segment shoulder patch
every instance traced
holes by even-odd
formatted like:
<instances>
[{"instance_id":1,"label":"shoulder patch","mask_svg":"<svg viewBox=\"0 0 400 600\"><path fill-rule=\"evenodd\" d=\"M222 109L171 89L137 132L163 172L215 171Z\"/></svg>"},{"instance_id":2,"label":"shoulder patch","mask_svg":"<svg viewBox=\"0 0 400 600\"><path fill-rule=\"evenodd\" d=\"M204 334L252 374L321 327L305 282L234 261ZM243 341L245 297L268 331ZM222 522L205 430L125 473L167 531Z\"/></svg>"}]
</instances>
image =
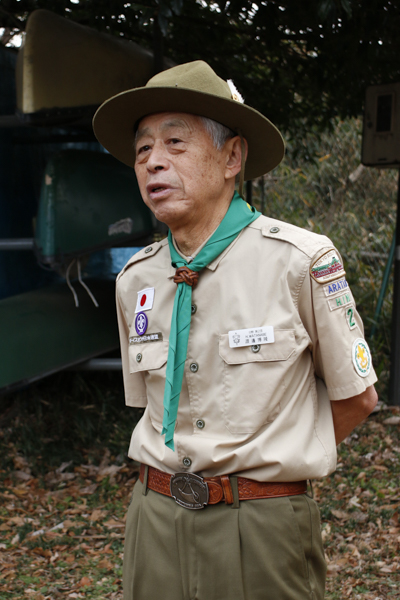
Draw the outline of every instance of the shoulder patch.
<instances>
[{"instance_id":1,"label":"shoulder patch","mask_svg":"<svg viewBox=\"0 0 400 600\"><path fill-rule=\"evenodd\" d=\"M354 367L357 373L361 377L367 377L371 371L372 361L370 352L367 342L362 338L358 338L353 342L352 351L352 359Z\"/></svg>"},{"instance_id":2,"label":"shoulder patch","mask_svg":"<svg viewBox=\"0 0 400 600\"><path fill-rule=\"evenodd\" d=\"M320 284L329 282L344 276L345 272L343 265L337 251L334 248L326 252L313 263L310 268L310 273L313 279Z\"/></svg>"},{"instance_id":3,"label":"shoulder patch","mask_svg":"<svg viewBox=\"0 0 400 600\"><path fill-rule=\"evenodd\" d=\"M143 248L132 256L131 258L123 268L117 277L117 281L126 271L128 269L133 265L142 260L149 258L154 255L164 246L168 243L167 238L159 242L155 242Z\"/></svg>"}]
</instances>

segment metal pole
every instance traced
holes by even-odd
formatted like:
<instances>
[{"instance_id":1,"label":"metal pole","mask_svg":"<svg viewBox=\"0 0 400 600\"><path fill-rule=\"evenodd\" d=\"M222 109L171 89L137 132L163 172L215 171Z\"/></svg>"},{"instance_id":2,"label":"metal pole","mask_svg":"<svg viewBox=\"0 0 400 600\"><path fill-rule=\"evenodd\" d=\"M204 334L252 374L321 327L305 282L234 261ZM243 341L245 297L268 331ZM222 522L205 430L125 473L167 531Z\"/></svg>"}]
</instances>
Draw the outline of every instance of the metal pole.
<instances>
[{"instance_id":1,"label":"metal pole","mask_svg":"<svg viewBox=\"0 0 400 600\"><path fill-rule=\"evenodd\" d=\"M390 374L389 400L389 404L400 406L400 169L399 172L398 188L397 203L396 232L396 245L394 261L394 281L393 298L392 321L391 367Z\"/></svg>"},{"instance_id":2,"label":"metal pole","mask_svg":"<svg viewBox=\"0 0 400 600\"><path fill-rule=\"evenodd\" d=\"M122 371L122 362L120 358L95 358L73 366L67 370L82 371Z\"/></svg>"},{"instance_id":3,"label":"metal pole","mask_svg":"<svg viewBox=\"0 0 400 600\"><path fill-rule=\"evenodd\" d=\"M260 208L260 212L263 214L265 214L265 207L266 209L265 202L265 198L264 179L264 174L260 179L260 193L261 197Z\"/></svg>"},{"instance_id":4,"label":"metal pole","mask_svg":"<svg viewBox=\"0 0 400 600\"><path fill-rule=\"evenodd\" d=\"M33 238L12 238L10 239L0 239L0 250L5 250L9 251L18 250L34 250L34 242Z\"/></svg>"},{"instance_id":5,"label":"metal pole","mask_svg":"<svg viewBox=\"0 0 400 600\"><path fill-rule=\"evenodd\" d=\"M384 299L387 289L389 282L391 271L392 266L394 258L396 246L396 230L393 235L393 238L386 265L379 296L373 320L373 324L371 329L370 338L372 340L375 334L379 319Z\"/></svg>"},{"instance_id":6,"label":"metal pole","mask_svg":"<svg viewBox=\"0 0 400 600\"><path fill-rule=\"evenodd\" d=\"M246 183L246 200L248 204L252 206L253 205L252 198L252 180L248 180Z\"/></svg>"}]
</instances>

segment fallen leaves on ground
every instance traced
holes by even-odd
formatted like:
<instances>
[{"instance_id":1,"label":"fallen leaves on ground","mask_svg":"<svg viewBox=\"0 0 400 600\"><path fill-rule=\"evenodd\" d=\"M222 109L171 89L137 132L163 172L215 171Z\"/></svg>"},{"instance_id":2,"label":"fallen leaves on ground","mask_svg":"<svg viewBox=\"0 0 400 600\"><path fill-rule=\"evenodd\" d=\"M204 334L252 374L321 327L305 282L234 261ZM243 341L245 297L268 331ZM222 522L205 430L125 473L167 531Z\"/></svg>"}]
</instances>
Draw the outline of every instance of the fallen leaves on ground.
<instances>
[{"instance_id":1,"label":"fallen leaves on ground","mask_svg":"<svg viewBox=\"0 0 400 600\"><path fill-rule=\"evenodd\" d=\"M16 600L29 598L33 600L84 599L121 600L124 521L133 486L138 474L138 466L128 460L116 465L107 449L99 465L91 464L73 465L71 460L36 477L28 458L20 455L10 442L7 451L12 458L13 469L1 471L0 498L0 598ZM391 600L399 598L400 578L400 486L398 465L400 456L400 409L383 407L381 411L373 415L340 446L337 471L327 478L313 482L314 495L321 509L322 531L328 567L326 600Z\"/></svg>"},{"instance_id":2,"label":"fallen leaves on ground","mask_svg":"<svg viewBox=\"0 0 400 600\"><path fill-rule=\"evenodd\" d=\"M110 454L107 450L101 465L88 464L73 467L71 463L65 464L41 477L37 478L31 475L28 462L16 453L13 460L16 470L4 474L0 490L1 507L0 512L0 599L56 600L60 598L92 598L120 600L122 571L123 541L126 511L138 472L137 465L130 461L120 465L108 464ZM20 476L20 470L27 476Z\"/></svg>"},{"instance_id":3,"label":"fallen leaves on ground","mask_svg":"<svg viewBox=\"0 0 400 600\"><path fill-rule=\"evenodd\" d=\"M331 476L313 483L314 495L321 509L322 531L328 568L326 599L341 600L349 598L356 600L383 600L400 598L400 526L399 522L400 504L400 487L399 470L400 448L400 408L382 406L380 411L374 414L362 425L340 446L337 471Z\"/></svg>"}]
</instances>

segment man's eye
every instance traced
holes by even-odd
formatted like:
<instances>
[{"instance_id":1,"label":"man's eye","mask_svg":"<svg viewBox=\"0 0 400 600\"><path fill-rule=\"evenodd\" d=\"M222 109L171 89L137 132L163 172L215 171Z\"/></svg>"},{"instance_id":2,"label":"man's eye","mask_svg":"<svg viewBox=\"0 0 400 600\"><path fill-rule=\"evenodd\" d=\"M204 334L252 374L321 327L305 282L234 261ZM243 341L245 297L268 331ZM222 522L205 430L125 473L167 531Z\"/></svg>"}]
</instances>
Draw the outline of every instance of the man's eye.
<instances>
[{"instance_id":1,"label":"man's eye","mask_svg":"<svg viewBox=\"0 0 400 600\"><path fill-rule=\"evenodd\" d=\"M146 152L150 150L150 146L148 145L144 145L140 147L139 147L137 151L137 154L142 154L140 153Z\"/></svg>"},{"instance_id":2,"label":"man's eye","mask_svg":"<svg viewBox=\"0 0 400 600\"><path fill-rule=\"evenodd\" d=\"M182 141L181 139L177 138L171 138L170 141L170 143L175 144L181 143Z\"/></svg>"}]
</instances>

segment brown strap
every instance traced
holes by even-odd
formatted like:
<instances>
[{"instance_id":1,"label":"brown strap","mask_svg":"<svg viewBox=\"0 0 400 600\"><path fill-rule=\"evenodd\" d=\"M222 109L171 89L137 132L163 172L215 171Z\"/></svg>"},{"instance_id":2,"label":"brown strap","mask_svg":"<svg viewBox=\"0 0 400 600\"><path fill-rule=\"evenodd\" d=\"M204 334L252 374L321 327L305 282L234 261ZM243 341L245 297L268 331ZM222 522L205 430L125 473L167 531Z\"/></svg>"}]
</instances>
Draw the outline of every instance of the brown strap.
<instances>
[{"instance_id":1,"label":"brown strap","mask_svg":"<svg viewBox=\"0 0 400 600\"><path fill-rule=\"evenodd\" d=\"M289 482L260 482L242 477L237 477L239 500L244 500L268 498L304 494L307 490L307 481ZM231 483L228 475L204 478L204 481L208 484L209 492L209 504L216 504L224 500L228 504L232 504L234 500ZM148 478L147 487L152 490L167 496L171 497L170 486L171 475L161 471L152 467L148 467ZM139 480L143 483L145 474L145 465L141 464Z\"/></svg>"},{"instance_id":2,"label":"brown strap","mask_svg":"<svg viewBox=\"0 0 400 600\"><path fill-rule=\"evenodd\" d=\"M199 273L190 269L186 266L177 268L175 273L174 280L175 284L181 283L185 283L190 286L194 288L197 284L199 276Z\"/></svg>"},{"instance_id":3,"label":"brown strap","mask_svg":"<svg viewBox=\"0 0 400 600\"><path fill-rule=\"evenodd\" d=\"M220 477L220 482L223 489L225 501L226 504L233 504L234 501L232 488L231 486L230 479L228 475L224 475Z\"/></svg>"}]
</instances>

